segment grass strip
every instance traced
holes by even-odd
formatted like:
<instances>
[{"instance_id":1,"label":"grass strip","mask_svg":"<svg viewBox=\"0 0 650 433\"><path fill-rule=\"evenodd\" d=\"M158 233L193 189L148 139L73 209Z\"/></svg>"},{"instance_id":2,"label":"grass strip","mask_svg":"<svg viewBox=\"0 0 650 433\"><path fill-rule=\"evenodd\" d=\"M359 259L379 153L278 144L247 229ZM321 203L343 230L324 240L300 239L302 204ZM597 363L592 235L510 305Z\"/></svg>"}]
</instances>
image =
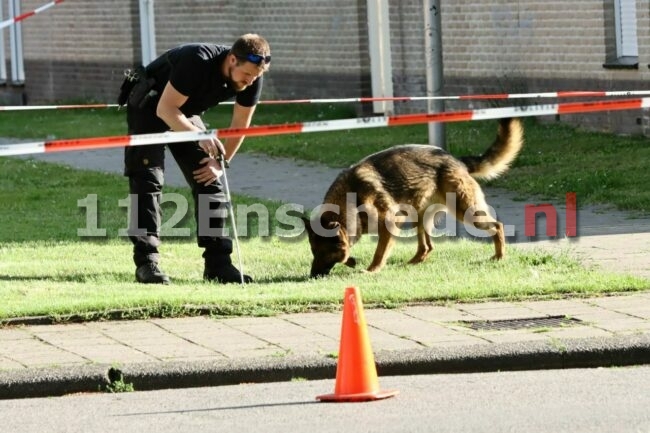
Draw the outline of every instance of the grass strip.
<instances>
[{"instance_id":1,"label":"grass strip","mask_svg":"<svg viewBox=\"0 0 650 433\"><path fill-rule=\"evenodd\" d=\"M77 170L55 164L15 158L0 158L0 170L6 174L0 182L0 219L3 223L0 242L0 319L44 315L61 321L72 318L98 319L118 315L129 318L162 317L210 312L216 315L262 315L338 308L343 289L349 285L359 285L369 306L392 307L408 303L458 301L463 302L487 299L520 299L534 297L579 296L647 289L647 280L584 268L566 254L553 254L543 251L519 251L511 245L508 258L501 262L490 261L493 244L480 240L434 238L436 249L425 263L415 266L403 264L416 252L413 237L400 240L385 270L378 274L370 274L340 266L335 267L332 277L316 280L307 278L311 259L307 240L289 227L281 227L273 217L269 227L259 218L249 218L239 228L245 271L254 276L257 283L248 286L208 284L202 281L203 262L195 238L194 220L188 215L171 228L188 231L187 235L163 235L162 266L173 278L171 286L143 285L134 282L131 243L121 232L126 226L126 208L117 205L127 197L126 185L122 176ZM365 237L353 250L361 269L370 262L375 246L374 238ZM262 205L272 216L281 204L237 195L234 201L240 205ZM167 193L176 193L190 201L188 188L169 188ZM96 218L88 219L90 203L96 203ZM93 235L79 237L79 230ZM96 201L88 201L89 195L96 195Z\"/></svg>"}]
</instances>

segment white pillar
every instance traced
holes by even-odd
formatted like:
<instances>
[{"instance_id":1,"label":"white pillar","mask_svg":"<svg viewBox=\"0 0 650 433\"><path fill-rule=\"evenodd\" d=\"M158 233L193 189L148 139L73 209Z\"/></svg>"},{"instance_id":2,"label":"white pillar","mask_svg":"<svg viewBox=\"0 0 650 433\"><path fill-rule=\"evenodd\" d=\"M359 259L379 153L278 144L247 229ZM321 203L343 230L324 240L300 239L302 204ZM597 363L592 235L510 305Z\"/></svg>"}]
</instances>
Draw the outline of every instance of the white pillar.
<instances>
[{"instance_id":1,"label":"white pillar","mask_svg":"<svg viewBox=\"0 0 650 433\"><path fill-rule=\"evenodd\" d=\"M388 0L367 0L368 28L372 91L372 97L393 97L392 68L392 62L390 40L390 25L388 4ZM373 112L380 113L392 114L393 110L393 101L382 101L380 102L373 102Z\"/></svg>"},{"instance_id":2,"label":"white pillar","mask_svg":"<svg viewBox=\"0 0 650 433\"><path fill-rule=\"evenodd\" d=\"M25 80L24 65L21 22L17 22L10 26L9 25L10 33L11 63L11 72L12 84L17 85L23 85ZM9 17L15 17L20 15L20 0L10 0L9 5Z\"/></svg>"},{"instance_id":3,"label":"white pillar","mask_svg":"<svg viewBox=\"0 0 650 433\"><path fill-rule=\"evenodd\" d=\"M140 26L141 38L142 64L147 65L157 57L156 52L156 38L154 14L154 0L140 0L139 4Z\"/></svg>"},{"instance_id":4,"label":"white pillar","mask_svg":"<svg viewBox=\"0 0 650 433\"><path fill-rule=\"evenodd\" d=\"M6 55L5 48L4 28L0 32L0 84L3 84L7 82ZM3 2L4 1L0 0L0 22L4 21Z\"/></svg>"},{"instance_id":5,"label":"white pillar","mask_svg":"<svg viewBox=\"0 0 650 433\"><path fill-rule=\"evenodd\" d=\"M440 0L424 0L425 49L426 80L427 88L427 96L441 96L443 84L442 32L441 21ZM444 123L436 122L428 123L429 144L445 148L445 134ZM433 113L444 112L444 102L440 100L429 100L427 104L428 112Z\"/></svg>"}]
</instances>

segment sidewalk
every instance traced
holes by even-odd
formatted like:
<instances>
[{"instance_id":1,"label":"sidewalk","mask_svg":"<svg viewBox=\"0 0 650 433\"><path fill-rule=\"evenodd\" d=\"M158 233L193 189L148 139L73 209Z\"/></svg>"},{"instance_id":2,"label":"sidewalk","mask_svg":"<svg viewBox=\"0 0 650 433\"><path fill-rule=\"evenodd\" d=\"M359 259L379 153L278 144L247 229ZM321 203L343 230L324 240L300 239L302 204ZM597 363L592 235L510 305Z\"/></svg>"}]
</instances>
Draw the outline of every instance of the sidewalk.
<instances>
[{"instance_id":1,"label":"sidewalk","mask_svg":"<svg viewBox=\"0 0 650 433\"><path fill-rule=\"evenodd\" d=\"M216 319L207 317L39 326L26 324L0 328L0 398L19 398L95 391L109 380L109 369L119 369L136 390L298 379L334 378L341 325L340 313L307 313L264 318L234 318ZM365 310L369 332L380 375L619 365L650 363L650 284L649 291L620 296L528 302L511 302L412 306L396 310ZM559 241L544 239L535 242L523 236L524 204L508 192L485 188L486 196L502 221L515 227L515 235L507 238L511 248L567 248L586 263L606 269L650 278L650 221L629 219L626 214L581 206L578 196L578 237ZM239 154L228 171L231 192L301 204L308 208L318 205L339 170L282 159ZM76 168L121 172L122 150L42 154L39 159L68 163ZM165 176L169 185L185 185L175 165L171 160ZM558 232L564 233L563 205L558 204Z\"/></svg>"},{"instance_id":2,"label":"sidewalk","mask_svg":"<svg viewBox=\"0 0 650 433\"><path fill-rule=\"evenodd\" d=\"M264 318L233 318L215 319L204 317L41 326L22 326L0 329L0 399L61 395L76 392L94 392L107 384L110 369L120 369L126 383L132 383L135 390L234 384L248 382L286 381L298 378L319 379L335 377L336 361L331 355L338 353L342 320L340 313L306 313ZM380 375L422 374L627 365L650 363L650 291L626 296L545 301L412 306L396 310L365 310L369 336Z\"/></svg>"}]
</instances>

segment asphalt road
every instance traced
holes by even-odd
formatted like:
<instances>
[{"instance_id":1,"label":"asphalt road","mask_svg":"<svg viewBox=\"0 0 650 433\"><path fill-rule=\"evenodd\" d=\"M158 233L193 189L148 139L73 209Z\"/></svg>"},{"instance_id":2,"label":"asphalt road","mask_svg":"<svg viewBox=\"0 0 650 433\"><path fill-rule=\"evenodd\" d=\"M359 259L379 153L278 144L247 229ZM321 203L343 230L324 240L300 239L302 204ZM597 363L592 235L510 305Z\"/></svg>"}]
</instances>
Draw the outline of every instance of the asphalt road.
<instances>
[{"instance_id":1,"label":"asphalt road","mask_svg":"<svg viewBox=\"0 0 650 433\"><path fill-rule=\"evenodd\" d=\"M289 382L113 394L82 394L56 398L11 400L0 401L0 424L2 431L15 433L41 431L52 432L135 432L154 431L162 433L206 431L215 432L301 432L316 431L324 433L387 432L405 431L412 432L591 432L650 432L650 366L640 367L533 371L445 375L394 376L378 378L382 389L396 389L401 392L394 398L366 403L320 403L315 396L334 392L334 380Z\"/></svg>"}]
</instances>

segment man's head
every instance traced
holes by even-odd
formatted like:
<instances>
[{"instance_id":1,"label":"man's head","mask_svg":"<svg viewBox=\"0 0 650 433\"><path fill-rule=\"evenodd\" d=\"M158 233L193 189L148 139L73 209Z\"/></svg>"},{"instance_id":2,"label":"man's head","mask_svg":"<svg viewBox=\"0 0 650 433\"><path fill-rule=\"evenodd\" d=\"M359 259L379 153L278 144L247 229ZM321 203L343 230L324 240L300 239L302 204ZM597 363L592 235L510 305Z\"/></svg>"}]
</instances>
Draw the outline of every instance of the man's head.
<instances>
[{"instance_id":1,"label":"man's head","mask_svg":"<svg viewBox=\"0 0 650 433\"><path fill-rule=\"evenodd\" d=\"M232 87L237 91L241 91L249 86L269 69L271 58L270 47L267 41L257 34L245 34L238 38L232 46L226 62L226 75L229 80Z\"/></svg>"}]
</instances>

